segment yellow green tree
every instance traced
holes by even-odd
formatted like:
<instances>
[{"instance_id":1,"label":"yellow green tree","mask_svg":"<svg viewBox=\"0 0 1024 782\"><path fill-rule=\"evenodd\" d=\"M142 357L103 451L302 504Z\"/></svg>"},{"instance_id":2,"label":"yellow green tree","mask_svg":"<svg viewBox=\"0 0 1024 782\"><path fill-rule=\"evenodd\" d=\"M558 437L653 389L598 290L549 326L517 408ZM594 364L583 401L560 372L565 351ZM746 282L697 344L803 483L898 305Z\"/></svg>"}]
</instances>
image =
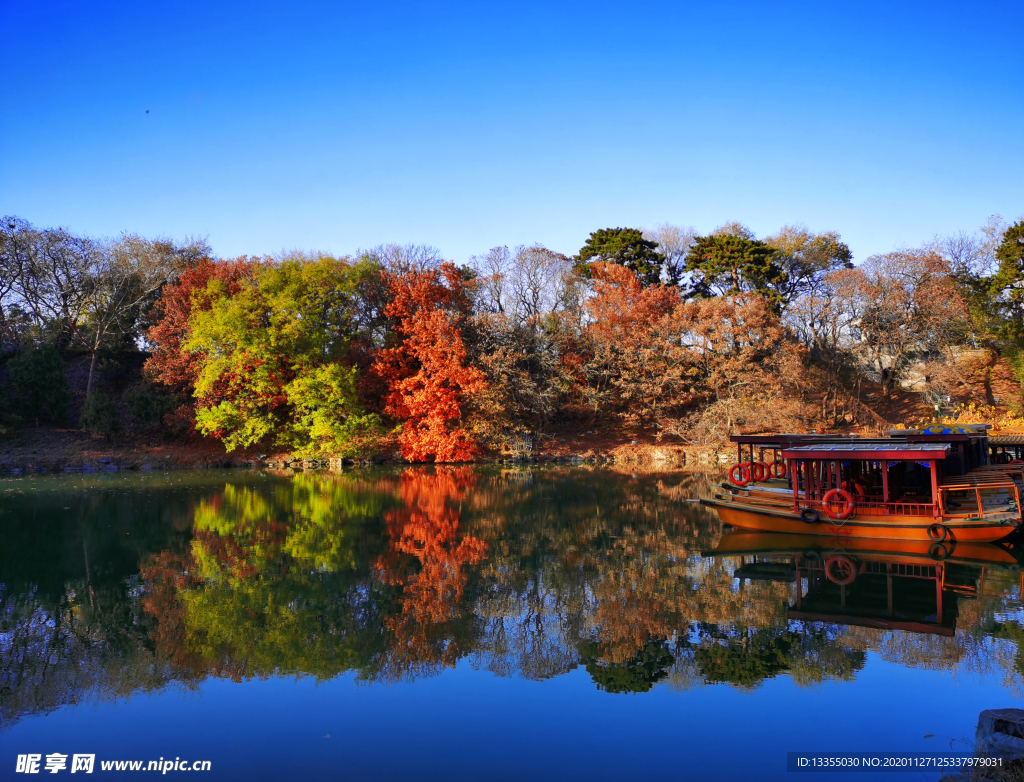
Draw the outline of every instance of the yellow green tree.
<instances>
[{"instance_id":1,"label":"yellow green tree","mask_svg":"<svg viewBox=\"0 0 1024 782\"><path fill-rule=\"evenodd\" d=\"M356 388L358 372L349 355L362 310L362 290L379 272L375 264L365 261L355 263L322 255L316 258L294 258L259 268L252 280L243 280L237 292L230 293L223 280L211 279L206 292L215 300L211 309L194 311L185 349L201 356L201 366L195 386L197 429L222 440L229 451L267 441L304 456L344 456L356 453L377 430L378 419L360 406Z\"/></svg>"}]
</instances>

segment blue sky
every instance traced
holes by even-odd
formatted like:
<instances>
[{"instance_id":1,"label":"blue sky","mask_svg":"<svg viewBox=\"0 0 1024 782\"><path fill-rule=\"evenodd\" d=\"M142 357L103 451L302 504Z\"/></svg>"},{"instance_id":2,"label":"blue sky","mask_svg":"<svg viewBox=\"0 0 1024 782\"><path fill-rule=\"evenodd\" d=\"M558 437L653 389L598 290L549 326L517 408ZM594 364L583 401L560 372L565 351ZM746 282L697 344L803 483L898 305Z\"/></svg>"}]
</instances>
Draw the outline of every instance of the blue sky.
<instances>
[{"instance_id":1,"label":"blue sky","mask_svg":"<svg viewBox=\"0 0 1024 782\"><path fill-rule=\"evenodd\" d=\"M763 236L790 222L842 233L858 259L958 230L974 230L995 212L1012 219L1024 214L1024 3L1002 3L462 3L72 2L4 0L3 100L0 104L0 212L97 236L129 231L170 237L207 236L218 255L263 254L288 249L318 249L340 254L386 242L431 244L458 262L495 245L540 242L568 254L577 251L591 230L613 226L695 225L702 232L736 219Z\"/></svg>"}]
</instances>

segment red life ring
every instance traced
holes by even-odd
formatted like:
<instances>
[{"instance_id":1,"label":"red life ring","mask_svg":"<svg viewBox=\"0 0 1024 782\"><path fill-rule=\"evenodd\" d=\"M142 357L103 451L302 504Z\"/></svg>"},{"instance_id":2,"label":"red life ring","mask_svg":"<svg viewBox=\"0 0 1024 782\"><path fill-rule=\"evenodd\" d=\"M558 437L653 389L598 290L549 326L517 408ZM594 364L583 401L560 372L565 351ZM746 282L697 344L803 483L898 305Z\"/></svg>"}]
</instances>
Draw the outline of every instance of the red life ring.
<instances>
[{"instance_id":1,"label":"red life ring","mask_svg":"<svg viewBox=\"0 0 1024 782\"><path fill-rule=\"evenodd\" d=\"M755 462L750 465L752 479L756 482L761 482L766 481L770 474L768 465L762 462Z\"/></svg>"},{"instance_id":2,"label":"red life ring","mask_svg":"<svg viewBox=\"0 0 1024 782\"><path fill-rule=\"evenodd\" d=\"M785 461L776 461L773 465L773 473L775 478L780 479L787 477L787 466Z\"/></svg>"},{"instance_id":3,"label":"red life ring","mask_svg":"<svg viewBox=\"0 0 1024 782\"><path fill-rule=\"evenodd\" d=\"M849 585L857 578L857 569L855 564L851 558L845 555L838 554L830 557L826 560L824 567L826 576L829 580L838 585Z\"/></svg>"},{"instance_id":4,"label":"red life ring","mask_svg":"<svg viewBox=\"0 0 1024 782\"><path fill-rule=\"evenodd\" d=\"M737 486L742 487L746 486L749 482L750 478L749 470L747 466L743 464L734 464L729 471L729 478L730 482Z\"/></svg>"},{"instance_id":5,"label":"red life ring","mask_svg":"<svg viewBox=\"0 0 1024 782\"><path fill-rule=\"evenodd\" d=\"M832 519L836 519L843 520L847 519L852 515L855 508L855 502L853 497L849 492L844 489L832 489L826 493L822 499L823 506L828 516ZM833 507L833 501L839 498L838 507Z\"/></svg>"}]
</instances>

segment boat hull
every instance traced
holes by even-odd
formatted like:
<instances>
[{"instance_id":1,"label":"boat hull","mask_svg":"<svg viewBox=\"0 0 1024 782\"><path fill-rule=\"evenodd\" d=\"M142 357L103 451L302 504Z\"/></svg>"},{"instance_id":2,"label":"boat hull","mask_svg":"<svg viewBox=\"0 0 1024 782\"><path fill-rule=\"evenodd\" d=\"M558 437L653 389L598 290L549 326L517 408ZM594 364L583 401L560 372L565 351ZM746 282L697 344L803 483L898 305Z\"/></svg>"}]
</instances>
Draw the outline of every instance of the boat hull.
<instances>
[{"instance_id":1,"label":"boat hull","mask_svg":"<svg viewBox=\"0 0 1024 782\"><path fill-rule=\"evenodd\" d=\"M764 532L778 532L802 535L821 535L837 538L871 538L927 542L935 542L928 535L928 528L939 521L947 530L952 541L982 543L999 541L1011 534L1016 527L1007 521L993 522L982 520L950 519L946 520L911 516L862 517L854 516L844 522L832 522L825 518L813 524L806 523L797 514L777 508L764 508L727 501L702 500L702 504L716 509L722 522L740 529Z\"/></svg>"}]
</instances>

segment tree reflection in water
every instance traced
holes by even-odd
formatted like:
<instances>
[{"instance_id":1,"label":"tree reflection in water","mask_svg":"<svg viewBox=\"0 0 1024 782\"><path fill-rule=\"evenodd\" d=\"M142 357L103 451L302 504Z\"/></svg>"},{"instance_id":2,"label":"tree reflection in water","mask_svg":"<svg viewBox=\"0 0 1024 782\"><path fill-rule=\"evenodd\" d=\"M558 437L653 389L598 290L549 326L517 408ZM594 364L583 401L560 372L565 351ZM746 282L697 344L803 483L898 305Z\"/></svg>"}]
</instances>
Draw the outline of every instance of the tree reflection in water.
<instances>
[{"instance_id":1,"label":"tree reflection in water","mask_svg":"<svg viewBox=\"0 0 1024 782\"><path fill-rule=\"evenodd\" d=\"M400 506L385 512L388 540L387 552L376 560L375 573L380 582L400 588L399 611L386 617L385 624L392 637L381 668L393 676L405 673L425 672L439 666L454 666L472 647L477 635L477 618L464 599L468 570L484 558L487 547L483 541L460 530L460 505L476 482L476 473L469 467L445 467L432 470L422 468L403 472L399 482Z\"/></svg>"},{"instance_id":2,"label":"tree reflection in water","mask_svg":"<svg viewBox=\"0 0 1024 782\"><path fill-rule=\"evenodd\" d=\"M495 470L441 466L332 475L213 475L135 487L129 479L105 503L79 512L74 527L54 510L69 503L64 483L14 500L0 521L11 540L26 535L24 518L46 519L31 533L70 553L57 564L0 554L0 717L9 720L102 691L109 698L178 681L192 687L204 677L335 676L350 670L366 681L391 681L434 674L463 660L493 674L543 680L585 665L597 687L608 693L647 692L659 682L678 689L719 683L746 689L784 673L799 685L855 678L870 650L901 665L966 670L1003 677L1008 687L1020 688L1023 633L1018 570L1014 564L986 567L984 592L977 591L981 569L963 566L948 596L956 629L949 637L852 624L841 616L821 621L795 621L787 615L799 603L792 578L737 579L742 560L724 553L701 556L724 541L718 519L686 499L713 493L714 480L692 473L636 475L584 469ZM145 491L149 503L130 512L116 505ZM768 552L761 559L784 571L792 560ZM84 542L93 553L88 568L80 552Z\"/></svg>"}]
</instances>

